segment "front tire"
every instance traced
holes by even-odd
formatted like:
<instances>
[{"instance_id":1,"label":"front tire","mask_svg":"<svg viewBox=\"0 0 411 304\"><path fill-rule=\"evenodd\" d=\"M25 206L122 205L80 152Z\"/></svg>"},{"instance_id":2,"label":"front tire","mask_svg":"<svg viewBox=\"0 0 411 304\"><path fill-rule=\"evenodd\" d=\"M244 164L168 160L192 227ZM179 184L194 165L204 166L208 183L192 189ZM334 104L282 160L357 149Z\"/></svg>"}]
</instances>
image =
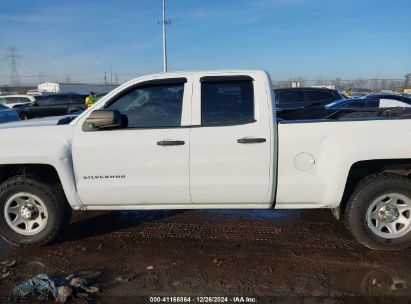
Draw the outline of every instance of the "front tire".
<instances>
[{"instance_id":1,"label":"front tire","mask_svg":"<svg viewBox=\"0 0 411 304\"><path fill-rule=\"evenodd\" d=\"M361 181L352 194L346 206L344 215L345 225L359 242L371 249L384 250L397 250L406 248L411 245L411 180L406 177L390 174L380 174L367 177Z\"/></svg>"},{"instance_id":2,"label":"front tire","mask_svg":"<svg viewBox=\"0 0 411 304\"><path fill-rule=\"evenodd\" d=\"M61 199L61 194L58 186L46 184L32 177L23 175L12 177L0 185L0 232L2 237L8 242L18 246L40 246L48 243L54 240L68 220L70 215L70 207L66 206L67 202Z\"/></svg>"}]
</instances>

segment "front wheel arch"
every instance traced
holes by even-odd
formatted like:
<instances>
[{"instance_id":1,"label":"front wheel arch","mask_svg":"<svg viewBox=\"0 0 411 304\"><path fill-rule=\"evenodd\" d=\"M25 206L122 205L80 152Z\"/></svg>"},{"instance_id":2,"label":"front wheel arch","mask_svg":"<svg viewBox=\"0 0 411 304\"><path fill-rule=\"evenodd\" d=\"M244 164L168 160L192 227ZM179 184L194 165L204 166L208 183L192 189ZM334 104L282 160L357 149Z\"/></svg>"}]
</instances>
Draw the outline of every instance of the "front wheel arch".
<instances>
[{"instance_id":1,"label":"front wheel arch","mask_svg":"<svg viewBox=\"0 0 411 304\"><path fill-rule=\"evenodd\" d=\"M0 186L0 229L1 235L5 240L14 245L21 246L40 246L52 242L67 223L71 213L71 209L66 202L62 201L62 197L60 189L54 186L40 181L32 176L24 175L16 175L3 182ZM41 225L42 221L44 226L37 228L34 224Z\"/></svg>"}]
</instances>

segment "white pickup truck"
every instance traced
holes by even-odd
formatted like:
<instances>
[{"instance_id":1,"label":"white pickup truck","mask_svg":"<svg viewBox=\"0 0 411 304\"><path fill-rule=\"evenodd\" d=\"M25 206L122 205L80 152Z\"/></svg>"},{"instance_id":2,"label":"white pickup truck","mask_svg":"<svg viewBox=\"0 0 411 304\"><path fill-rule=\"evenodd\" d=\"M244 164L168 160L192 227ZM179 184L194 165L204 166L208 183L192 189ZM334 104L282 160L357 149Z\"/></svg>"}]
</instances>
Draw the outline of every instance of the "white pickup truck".
<instances>
[{"instance_id":1,"label":"white pickup truck","mask_svg":"<svg viewBox=\"0 0 411 304\"><path fill-rule=\"evenodd\" d=\"M358 241L372 249L400 249L411 245L411 181L408 175L411 171L411 121L407 119L375 119L277 121L271 79L265 71L237 70L169 73L144 76L128 82L108 94L92 107L74 119L45 119L6 124L0 128L0 232L3 238L13 244L27 246L41 245L52 241L69 221L72 210L89 210L243 208L289 209L294 208L331 208L337 218L342 217L347 227Z\"/></svg>"}]
</instances>

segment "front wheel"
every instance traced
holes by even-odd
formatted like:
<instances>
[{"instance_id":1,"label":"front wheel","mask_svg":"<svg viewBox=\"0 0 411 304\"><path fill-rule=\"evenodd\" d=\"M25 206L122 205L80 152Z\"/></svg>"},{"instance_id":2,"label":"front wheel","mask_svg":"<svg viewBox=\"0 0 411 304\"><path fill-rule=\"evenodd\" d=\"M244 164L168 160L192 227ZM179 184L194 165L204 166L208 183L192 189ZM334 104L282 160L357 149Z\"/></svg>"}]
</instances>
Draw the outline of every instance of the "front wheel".
<instances>
[{"instance_id":1,"label":"front wheel","mask_svg":"<svg viewBox=\"0 0 411 304\"><path fill-rule=\"evenodd\" d=\"M58 186L45 184L36 179L26 176L17 176L9 179L0 185L0 208L1 212L0 221L0 232L2 237L7 241L15 245L22 246L39 246L51 242L58 234L66 223L69 216L69 207L66 201L62 200L59 188Z\"/></svg>"},{"instance_id":2,"label":"front wheel","mask_svg":"<svg viewBox=\"0 0 411 304\"><path fill-rule=\"evenodd\" d=\"M406 177L390 174L381 174L365 178L357 187L349 200L345 209L344 219L347 227L357 240L364 245L372 249L385 250L395 250L407 248L411 245L411 180Z\"/></svg>"}]
</instances>

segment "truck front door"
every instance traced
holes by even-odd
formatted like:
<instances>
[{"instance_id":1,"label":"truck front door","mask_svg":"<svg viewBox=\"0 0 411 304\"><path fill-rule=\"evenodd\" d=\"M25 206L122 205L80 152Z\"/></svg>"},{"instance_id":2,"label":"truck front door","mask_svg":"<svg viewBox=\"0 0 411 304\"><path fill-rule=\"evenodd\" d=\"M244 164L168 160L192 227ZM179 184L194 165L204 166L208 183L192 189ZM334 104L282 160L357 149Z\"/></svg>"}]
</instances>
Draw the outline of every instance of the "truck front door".
<instances>
[{"instance_id":1,"label":"truck front door","mask_svg":"<svg viewBox=\"0 0 411 304\"><path fill-rule=\"evenodd\" d=\"M113 208L117 206L135 206L177 204L190 204L191 200L189 192L189 138L190 128L184 124L190 124L191 106L191 80L186 78L172 78L135 84L119 93L105 104L101 109L118 110L128 121L127 128L86 132L82 130L81 125L84 121L80 120L73 142L74 167L78 192L83 203L88 206L105 206Z\"/></svg>"},{"instance_id":2,"label":"truck front door","mask_svg":"<svg viewBox=\"0 0 411 304\"><path fill-rule=\"evenodd\" d=\"M272 127L270 123L271 109L268 104L269 95L264 87L265 81L256 81L248 76L210 76L195 80L193 100L193 123L198 125L192 128L190 138L190 190L193 203L202 205L233 204L240 207L252 204L269 204L271 200L271 189L274 189L270 168L276 166L271 163L272 143Z\"/></svg>"}]
</instances>

